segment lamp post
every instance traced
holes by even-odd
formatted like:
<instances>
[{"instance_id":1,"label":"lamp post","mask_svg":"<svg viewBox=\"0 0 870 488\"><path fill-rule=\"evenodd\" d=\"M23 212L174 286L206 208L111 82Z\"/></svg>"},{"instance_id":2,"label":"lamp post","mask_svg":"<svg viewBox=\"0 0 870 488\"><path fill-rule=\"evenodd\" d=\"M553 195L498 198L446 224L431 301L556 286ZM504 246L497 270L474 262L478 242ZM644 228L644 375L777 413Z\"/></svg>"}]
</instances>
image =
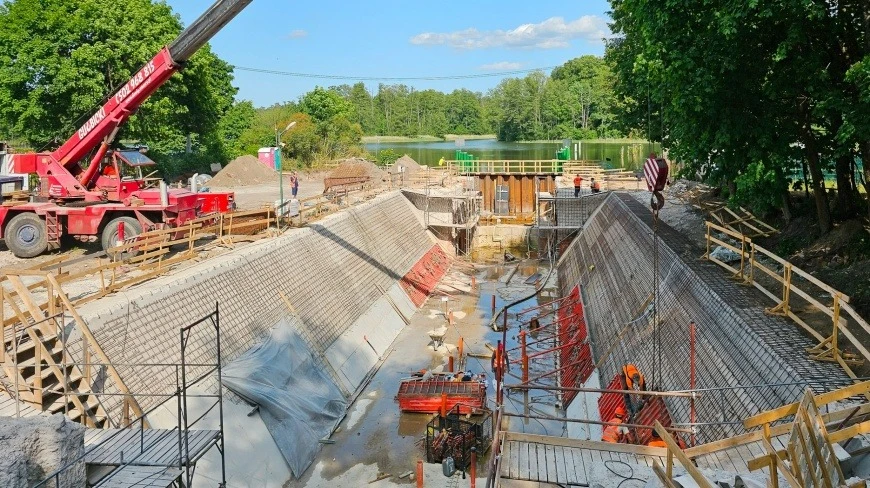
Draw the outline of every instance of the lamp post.
<instances>
[{"instance_id":1,"label":"lamp post","mask_svg":"<svg viewBox=\"0 0 870 488\"><path fill-rule=\"evenodd\" d=\"M276 164L279 175L279 204L277 210L278 215L276 222L280 231L280 219L283 215L284 201L283 174L283 165L281 153L281 144L280 139L282 135L296 125L296 121L292 121L286 126L284 130L280 131L280 133L276 127L276 150L277 148L276 157L277 155Z\"/></svg>"}]
</instances>

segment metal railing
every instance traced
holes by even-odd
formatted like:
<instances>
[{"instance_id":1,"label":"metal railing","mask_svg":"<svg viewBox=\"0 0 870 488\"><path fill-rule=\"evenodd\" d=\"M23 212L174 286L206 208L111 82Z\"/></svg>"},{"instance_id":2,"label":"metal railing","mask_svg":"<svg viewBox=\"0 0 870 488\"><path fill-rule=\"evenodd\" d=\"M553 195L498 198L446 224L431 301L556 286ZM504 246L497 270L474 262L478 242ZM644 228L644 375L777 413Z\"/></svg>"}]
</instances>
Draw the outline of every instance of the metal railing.
<instances>
[{"instance_id":1,"label":"metal railing","mask_svg":"<svg viewBox=\"0 0 870 488\"><path fill-rule=\"evenodd\" d=\"M37 483L33 488L71 486L66 482L62 483L68 471L85 461L86 457L97 447L111 442L124 433L134 429L139 430L138 452L131 458L125 460L123 450L120 454L118 469L108 474L101 482L105 481L115 475L125 466L134 465L152 448L163 443L171 436L177 436L177 456L172 459L172 465L180 470L179 481L184 476L181 486L190 486L193 478L192 466L199 458L191 459L189 436L191 429L201 421L217 406L219 414L218 421L219 434L213 441L219 448L222 478L219 486L226 486L225 451L223 409L223 387L221 379L221 350L219 309L216 303L215 310L196 321L179 329L181 345L181 363L162 363L127 365L139 368L173 368L175 372L175 390L171 393L135 394L139 396L163 399L134 419L123 429L119 429L96 444L87 446L83 453ZM189 339L194 329L205 324L211 326L215 332L216 353L214 363L187 363L185 353ZM149 428L147 417L165 406L172 398L176 398L177 410L176 426L167 430L156 439L146 443L145 429ZM204 412L192 421L188 418L188 398L202 398L213 399L214 403L203 408ZM206 380L213 373L217 373L217 393L207 393L191 394L190 389ZM187 378L187 372L190 367L204 370L192 380ZM130 397L129 393L118 394L100 393L101 396L119 396ZM113 367L126 366L117 362ZM201 450L200 457L209 449Z\"/></svg>"},{"instance_id":2,"label":"metal railing","mask_svg":"<svg viewBox=\"0 0 870 488\"><path fill-rule=\"evenodd\" d=\"M563 171L563 165L567 162L560 160L472 160L451 160L446 162L451 173L463 175L468 174L561 174Z\"/></svg>"}]
</instances>

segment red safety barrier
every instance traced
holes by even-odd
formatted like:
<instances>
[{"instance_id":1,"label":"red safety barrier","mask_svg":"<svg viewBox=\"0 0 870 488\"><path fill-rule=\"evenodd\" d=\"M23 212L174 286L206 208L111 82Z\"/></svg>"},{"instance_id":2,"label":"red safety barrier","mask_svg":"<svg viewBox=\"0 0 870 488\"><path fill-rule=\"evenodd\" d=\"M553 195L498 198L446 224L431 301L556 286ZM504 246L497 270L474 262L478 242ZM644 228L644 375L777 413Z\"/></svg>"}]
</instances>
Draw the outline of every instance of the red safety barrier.
<instances>
[{"instance_id":1,"label":"red safety barrier","mask_svg":"<svg viewBox=\"0 0 870 488\"><path fill-rule=\"evenodd\" d=\"M440 246L435 245L422 257L400 281L400 285L414 304L418 307L422 306L425 301L435 288L440 280L446 273L450 265L450 259Z\"/></svg>"},{"instance_id":2,"label":"red safety barrier","mask_svg":"<svg viewBox=\"0 0 870 488\"><path fill-rule=\"evenodd\" d=\"M617 407L621 407L627 410L627 406L625 404L623 395L616 393L604 393L599 397L598 404L600 417L602 421L610 421L614 416L615 411ZM623 386L618 374L605 388L609 390L622 390Z\"/></svg>"},{"instance_id":3,"label":"red safety barrier","mask_svg":"<svg viewBox=\"0 0 870 488\"><path fill-rule=\"evenodd\" d=\"M560 385L564 387L580 387L591 375L594 369L590 345L586 343L587 335L587 329L579 287L575 286L560 304L557 314L558 331L560 347L558 352L560 361L563 368L560 372ZM578 392L563 392L563 397L565 408L573 401Z\"/></svg>"},{"instance_id":4,"label":"red safety barrier","mask_svg":"<svg viewBox=\"0 0 870 488\"><path fill-rule=\"evenodd\" d=\"M653 426L657 419L666 428L672 426L672 421L662 397L643 396L645 404L629 423L633 424ZM603 393L599 399L599 409L601 421L609 421L614 418L616 408L621 407L628 410L622 393ZM630 435L627 439L633 444L646 445L650 440L652 429L630 429ZM606 389L619 390L624 389L619 374L609 384Z\"/></svg>"},{"instance_id":5,"label":"red safety barrier","mask_svg":"<svg viewBox=\"0 0 870 488\"><path fill-rule=\"evenodd\" d=\"M668 428L672 426L672 421L662 397L646 397L647 399L645 404L632 423L640 425L647 425L652 426L657 419L664 427ZM649 429L636 429L637 438L634 443L642 445L646 445L649 441L653 431Z\"/></svg>"}]
</instances>

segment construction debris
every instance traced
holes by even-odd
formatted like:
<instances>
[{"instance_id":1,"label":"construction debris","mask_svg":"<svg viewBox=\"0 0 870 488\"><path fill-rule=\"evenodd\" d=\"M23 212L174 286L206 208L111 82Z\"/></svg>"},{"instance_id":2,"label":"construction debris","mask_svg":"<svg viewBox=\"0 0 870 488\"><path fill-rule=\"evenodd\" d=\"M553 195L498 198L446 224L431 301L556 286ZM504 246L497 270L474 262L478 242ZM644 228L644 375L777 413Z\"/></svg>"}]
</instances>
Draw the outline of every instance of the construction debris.
<instances>
[{"instance_id":1,"label":"construction debris","mask_svg":"<svg viewBox=\"0 0 870 488\"><path fill-rule=\"evenodd\" d=\"M237 158L232 161L208 182L209 187L231 188L266 184L277 183L278 173L259 161L256 157L249 155L245 155Z\"/></svg>"}]
</instances>

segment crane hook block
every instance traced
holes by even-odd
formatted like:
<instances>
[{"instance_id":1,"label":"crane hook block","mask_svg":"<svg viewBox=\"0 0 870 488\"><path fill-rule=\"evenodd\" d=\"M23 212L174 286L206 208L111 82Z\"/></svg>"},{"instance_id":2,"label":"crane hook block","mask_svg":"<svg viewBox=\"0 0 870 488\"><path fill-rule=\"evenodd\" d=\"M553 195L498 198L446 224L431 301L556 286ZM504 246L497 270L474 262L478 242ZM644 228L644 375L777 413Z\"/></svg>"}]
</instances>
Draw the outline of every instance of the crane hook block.
<instances>
[{"instance_id":1,"label":"crane hook block","mask_svg":"<svg viewBox=\"0 0 870 488\"><path fill-rule=\"evenodd\" d=\"M660 192L664 190L668 179L669 171L668 165L665 159L661 158L657 158L655 153L651 153L649 158L645 161L644 168L644 173L647 185L649 191L654 192Z\"/></svg>"},{"instance_id":2,"label":"crane hook block","mask_svg":"<svg viewBox=\"0 0 870 488\"><path fill-rule=\"evenodd\" d=\"M656 212L662 208L663 208L665 202L664 197L661 192L657 191L653 191L650 203L652 209Z\"/></svg>"}]
</instances>

